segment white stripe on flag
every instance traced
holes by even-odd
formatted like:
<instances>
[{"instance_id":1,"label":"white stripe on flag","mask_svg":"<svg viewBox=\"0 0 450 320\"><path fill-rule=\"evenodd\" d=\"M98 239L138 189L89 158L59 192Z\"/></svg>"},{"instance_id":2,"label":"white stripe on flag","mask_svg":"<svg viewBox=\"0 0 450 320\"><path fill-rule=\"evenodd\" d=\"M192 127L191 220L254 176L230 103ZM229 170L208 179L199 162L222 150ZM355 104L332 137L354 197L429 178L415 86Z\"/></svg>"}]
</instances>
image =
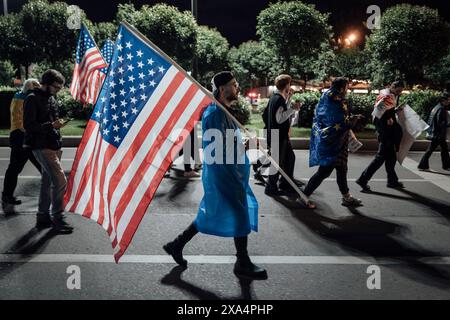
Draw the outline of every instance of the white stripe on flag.
<instances>
[{"instance_id":1,"label":"white stripe on flag","mask_svg":"<svg viewBox=\"0 0 450 320\"><path fill-rule=\"evenodd\" d=\"M92 153L93 153L99 129L99 124L95 121L95 126L92 131L91 135L88 140L79 161L76 173L75 174L72 191L70 196L70 200L66 206L66 211L73 206L77 192L80 185L80 181L84 174L84 169L86 166Z\"/></svg>"},{"instance_id":2,"label":"white stripe on flag","mask_svg":"<svg viewBox=\"0 0 450 320\"><path fill-rule=\"evenodd\" d=\"M168 121L181 100L188 90L192 83L189 79L185 78L172 97L170 101L168 101L163 111L147 136L144 141L140 146L132 161L126 170L122 175L121 179L114 192L111 199L111 209L114 213L121 198L121 196L128 187L131 181L134 177L140 165L145 159L146 155L161 131L161 130Z\"/></svg>"},{"instance_id":3,"label":"white stripe on flag","mask_svg":"<svg viewBox=\"0 0 450 320\"><path fill-rule=\"evenodd\" d=\"M205 98L205 94L200 90L198 90L186 109L181 115L168 137L170 138L165 140L158 153L149 167L140 183L134 192L132 197L125 210L124 213L118 223L117 230L118 242L120 242L127 227L138 206L150 185L154 177L161 165L163 160L169 155L170 150L175 142L182 132L186 125L201 102ZM165 119L160 125L157 130L161 131L167 121ZM164 114L159 118L167 119ZM145 153L149 152L145 149Z\"/></svg>"}]
</instances>

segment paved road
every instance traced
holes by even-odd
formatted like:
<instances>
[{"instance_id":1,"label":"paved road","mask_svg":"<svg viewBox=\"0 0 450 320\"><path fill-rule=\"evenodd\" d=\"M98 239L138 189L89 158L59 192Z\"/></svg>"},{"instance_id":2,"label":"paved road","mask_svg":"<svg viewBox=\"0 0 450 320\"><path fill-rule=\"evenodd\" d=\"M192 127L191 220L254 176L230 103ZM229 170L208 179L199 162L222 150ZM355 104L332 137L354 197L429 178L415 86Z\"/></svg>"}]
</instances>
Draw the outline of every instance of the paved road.
<instances>
[{"instance_id":1,"label":"paved road","mask_svg":"<svg viewBox=\"0 0 450 320\"><path fill-rule=\"evenodd\" d=\"M188 269L182 273L162 250L162 245L173 238L194 219L203 191L200 179L189 181L172 176L164 179L126 254L118 265L112 261L112 249L103 230L93 222L74 214L68 214L68 220L75 228L71 235L56 235L47 229L39 232L34 229L39 183L37 172L31 165L27 165L20 178L16 194L25 202L17 208L18 214L6 216L0 212L0 299L233 299L240 298L263 299L450 299L450 173L440 170L439 154L433 155L431 162L437 173L420 173L415 169L421 153L412 153L397 171L407 188L401 191L386 188L385 171L380 169L371 183L373 194L362 194L354 181L372 158L372 154L363 153L350 156L349 176L351 192L363 200L365 206L352 210L341 206L334 175L324 182L313 197L318 206L317 210L307 211L284 199L274 200L264 195L262 186L252 181L252 186L260 205L260 231L249 237L249 251L255 261L268 269L269 280L249 283L239 282L232 273L234 258L233 240L201 235L196 236L184 249L190 263ZM315 171L307 166L307 151L296 151L295 176L306 181ZM80 269L81 289L68 290L72 273L67 273L68 267L76 265ZM9 148L0 148L0 184L8 163ZM65 170L69 172L76 149L64 149L63 164ZM367 283L372 284L379 273L381 289L368 289Z\"/></svg>"}]
</instances>

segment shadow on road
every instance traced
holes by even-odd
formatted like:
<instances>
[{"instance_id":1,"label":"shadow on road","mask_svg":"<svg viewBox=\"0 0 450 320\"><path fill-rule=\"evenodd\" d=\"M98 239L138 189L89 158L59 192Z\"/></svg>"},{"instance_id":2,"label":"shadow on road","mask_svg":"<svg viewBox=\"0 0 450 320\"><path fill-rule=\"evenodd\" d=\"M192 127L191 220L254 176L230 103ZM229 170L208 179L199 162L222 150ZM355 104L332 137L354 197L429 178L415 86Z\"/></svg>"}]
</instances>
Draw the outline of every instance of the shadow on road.
<instances>
[{"instance_id":1,"label":"shadow on road","mask_svg":"<svg viewBox=\"0 0 450 320\"><path fill-rule=\"evenodd\" d=\"M28 255L39 253L43 251L47 245L49 240L59 234L56 230L52 229L47 229L41 230L35 227L34 227L21 237L1 250L1 253L6 254L12 254L17 255L21 262L0 263L0 279L4 278L7 275L24 264L25 264L31 259Z\"/></svg>"},{"instance_id":2,"label":"shadow on road","mask_svg":"<svg viewBox=\"0 0 450 320\"><path fill-rule=\"evenodd\" d=\"M405 200L414 202L428 207L441 216L450 221L450 203L445 203L438 201L432 199L406 189L397 189L398 191L403 193L409 196L402 196L391 194L375 191L371 191L370 194L386 197L394 199Z\"/></svg>"},{"instance_id":3,"label":"shadow on road","mask_svg":"<svg viewBox=\"0 0 450 320\"><path fill-rule=\"evenodd\" d=\"M170 272L161 279L161 283L165 285L173 286L186 293L192 297L202 300L255 300L255 295L252 288L252 280L242 279L238 279L241 290L241 295L236 297L222 297L211 291L202 288L184 280L180 278L182 274L186 269L180 266L175 266Z\"/></svg>"},{"instance_id":4,"label":"shadow on road","mask_svg":"<svg viewBox=\"0 0 450 320\"><path fill-rule=\"evenodd\" d=\"M401 239L401 236L409 231L407 227L399 224L365 216L357 208L348 208L352 215L338 218L323 215L317 210L306 210L283 198L273 198L289 209L294 217L311 231L325 239L335 243L346 250L356 251L360 254L372 257L381 262L393 260L394 264L385 266L404 274L413 280L440 288L450 289L450 273L446 270L435 265L424 263L420 258L429 257L435 257L433 261L439 263L441 254L423 248L407 239ZM321 202L320 211L332 213L334 209ZM409 269L395 267L395 261L408 265Z\"/></svg>"}]
</instances>

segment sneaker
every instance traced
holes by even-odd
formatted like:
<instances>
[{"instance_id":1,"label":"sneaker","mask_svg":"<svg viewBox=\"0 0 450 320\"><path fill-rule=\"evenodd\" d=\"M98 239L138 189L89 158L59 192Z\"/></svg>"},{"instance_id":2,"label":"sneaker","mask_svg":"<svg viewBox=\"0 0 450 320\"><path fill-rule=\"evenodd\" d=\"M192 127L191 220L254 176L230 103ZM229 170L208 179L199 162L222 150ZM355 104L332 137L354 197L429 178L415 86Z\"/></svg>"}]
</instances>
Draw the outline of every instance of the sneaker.
<instances>
[{"instance_id":1,"label":"sneaker","mask_svg":"<svg viewBox=\"0 0 450 320\"><path fill-rule=\"evenodd\" d=\"M268 278L267 273L265 269L261 268L256 265L252 263L249 257L244 257L246 258L238 258L234 266L234 270L233 271L236 276L240 278L243 278L253 280L264 280Z\"/></svg>"},{"instance_id":2,"label":"sneaker","mask_svg":"<svg viewBox=\"0 0 450 320\"><path fill-rule=\"evenodd\" d=\"M354 197L350 195L349 197L342 197L342 205L345 206L350 207L360 206L362 205L362 201L360 199L354 198Z\"/></svg>"},{"instance_id":3,"label":"sneaker","mask_svg":"<svg viewBox=\"0 0 450 320\"><path fill-rule=\"evenodd\" d=\"M2 196L2 202L3 202L7 205L19 205L23 202L22 201L14 197Z\"/></svg>"},{"instance_id":4,"label":"sneaker","mask_svg":"<svg viewBox=\"0 0 450 320\"><path fill-rule=\"evenodd\" d=\"M418 166L418 170L423 171L429 170L429 167L426 167Z\"/></svg>"},{"instance_id":5,"label":"sneaker","mask_svg":"<svg viewBox=\"0 0 450 320\"><path fill-rule=\"evenodd\" d=\"M39 229L44 229L49 228L53 226L53 223L50 217L50 215L46 214L37 214L36 217L36 228Z\"/></svg>"},{"instance_id":6,"label":"sneaker","mask_svg":"<svg viewBox=\"0 0 450 320\"><path fill-rule=\"evenodd\" d=\"M185 171L183 175L186 178L199 178L201 175L199 173L192 170L193 171Z\"/></svg>"},{"instance_id":7,"label":"sneaker","mask_svg":"<svg viewBox=\"0 0 450 320\"><path fill-rule=\"evenodd\" d=\"M397 183L387 183L387 185L386 185L388 188L401 189L405 188L404 184L400 182L395 182Z\"/></svg>"},{"instance_id":8,"label":"sneaker","mask_svg":"<svg viewBox=\"0 0 450 320\"><path fill-rule=\"evenodd\" d=\"M361 187L363 192L370 192L371 190L370 186L366 183L368 182L362 182L362 180L360 178L355 181L360 187Z\"/></svg>"}]
</instances>

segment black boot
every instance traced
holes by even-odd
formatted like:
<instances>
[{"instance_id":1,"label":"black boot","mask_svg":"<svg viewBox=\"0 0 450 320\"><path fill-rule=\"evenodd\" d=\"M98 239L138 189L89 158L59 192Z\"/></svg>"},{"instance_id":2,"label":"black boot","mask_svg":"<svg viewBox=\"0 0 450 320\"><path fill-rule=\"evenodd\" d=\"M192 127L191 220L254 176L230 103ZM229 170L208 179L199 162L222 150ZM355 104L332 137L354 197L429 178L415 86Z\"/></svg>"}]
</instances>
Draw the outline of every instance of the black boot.
<instances>
[{"instance_id":1,"label":"black boot","mask_svg":"<svg viewBox=\"0 0 450 320\"><path fill-rule=\"evenodd\" d=\"M234 268L234 273L237 277L242 278L253 280L264 280L268 278L266 270L263 269L253 264L250 259L248 255L247 248L247 236L243 237L234 237L235 244L237 251L237 255L236 253L237 259Z\"/></svg>"},{"instance_id":2,"label":"black boot","mask_svg":"<svg viewBox=\"0 0 450 320\"><path fill-rule=\"evenodd\" d=\"M174 241L170 242L163 246L163 248L166 252L168 254L172 256L176 263L185 268L187 268L187 261L183 258L182 251L187 242L189 242L198 232L193 222L184 232L177 237Z\"/></svg>"}]
</instances>

